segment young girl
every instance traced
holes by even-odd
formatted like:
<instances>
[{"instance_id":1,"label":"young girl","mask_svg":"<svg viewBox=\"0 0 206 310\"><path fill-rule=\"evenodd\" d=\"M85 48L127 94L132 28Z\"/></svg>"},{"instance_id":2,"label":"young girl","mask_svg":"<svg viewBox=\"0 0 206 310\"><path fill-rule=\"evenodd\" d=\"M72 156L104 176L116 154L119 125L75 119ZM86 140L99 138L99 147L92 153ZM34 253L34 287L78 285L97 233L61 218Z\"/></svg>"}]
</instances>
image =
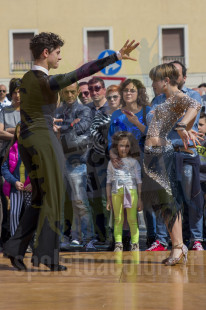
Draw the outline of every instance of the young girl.
<instances>
[{"instance_id":1,"label":"young girl","mask_svg":"<svg viewBox=\"0 0 206 310\"><path fill-rule=\"evenodd\" d=\"M1 169L2 170L2 174L5 180L3 187L3 191L8 200L10 199L10 230L11 236L13 236L19 223L19 220L23 206L26 207L31 204L31 189L32 191L31 183L19 154L18 147L18 139L20 131L20 123L18 123L16 127L14 137L10 148L9 149L8 153L5 157L4 162Z\"/></svg>"},{"instance_id":2,"label":"young girl","mask_svg":"<svg viewBox=\"0 0 206 310\"><path fill-rule=\"evenodd\" d=\"M137 251L139 248L139 232L137 220L137 209L139 212L142 208L141 193L141 167L137 160L134 157L138 156L136 150L137 144L132 134L125 131L121 131L114 134L112 138L112 148L113 152L116 152L121 159L123 164L121 168L117 169L113 166L111 161L109 161L107 172L107 208L109 211L112 206L114 213L114 224L115 252L123 250L122 237L122 233L124 218L124 209L126 209L127 219L130 228L131 236L131 251Z\"/></svg>"}]
</instances>

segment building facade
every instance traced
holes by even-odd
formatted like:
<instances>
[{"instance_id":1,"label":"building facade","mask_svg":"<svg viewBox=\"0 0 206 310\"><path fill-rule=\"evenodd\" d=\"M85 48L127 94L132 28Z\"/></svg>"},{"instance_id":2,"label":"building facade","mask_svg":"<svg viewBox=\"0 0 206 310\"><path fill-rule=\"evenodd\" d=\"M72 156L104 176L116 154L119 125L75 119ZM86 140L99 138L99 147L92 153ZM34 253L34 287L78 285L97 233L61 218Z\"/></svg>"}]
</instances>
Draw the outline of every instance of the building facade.
<instances>
[{"instance_id":1,"label":"building facade","mask_svg":"<svg viewBox=\"0 0 206 310\"><path fill-rule=\"evenodd\" d=\"M43 31L54 32L60 35L66 41L61 53L63 58L56 73L62 73L74 70L88 60L97 58L101 51L106 49L119 50L127 39L134 39L140 42L140 45L132 55L137 58L137 62L124 61L118 73L114 75L116 83L125 77L140 78L150 91L151 82L148 75L151 68L161 63L177 59L183 62L188 69L187 87L196 87L201 83L206 82L206 64L203 59L206 48L206 41L204 35L206 28L205 16L206 8L206 0L199 0L196 5L192 0L183 1L175 0L149 0L145 1L137 0L88 0L84 1L80 0L73 1L69 0L12 0L6 1L0 0L2 4L1 8L0 29L1 46L0 55L0 82L7 84L12 77L20 77L32 66L32 56L29 50L29 41L33 35ZM107 76L102 73L98 73L99 76Z\"/></svg>"}]
</instances>

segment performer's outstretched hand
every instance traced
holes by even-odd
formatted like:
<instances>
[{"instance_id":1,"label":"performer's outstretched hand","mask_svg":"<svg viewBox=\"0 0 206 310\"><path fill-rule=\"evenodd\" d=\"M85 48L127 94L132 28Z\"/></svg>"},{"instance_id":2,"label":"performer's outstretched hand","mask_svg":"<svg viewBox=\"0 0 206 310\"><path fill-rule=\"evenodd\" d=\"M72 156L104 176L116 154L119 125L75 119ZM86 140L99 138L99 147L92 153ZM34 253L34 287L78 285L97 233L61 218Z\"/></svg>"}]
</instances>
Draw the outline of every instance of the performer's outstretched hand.
<instances>
[{"instance_id":1,"label":"performer's outstretched hand","mask_svg":"<svg viewBox=\"0 0 206 310\"><path fill-rule=\"evenodd\" d=\"M185 129L181 130L179 130L177 131L183 142L184 148L187 149L189 144L189 140L190 138L187 130Z\"/></svg>"},{"instance_id":2,"label":"performer's outstretched hand","mask_svg":"<svg viewBox=\"0 0 206 310\"><path fill-rule=\"evenodd\" d=\"M121 48L119 52L120 52L122 59L127 59L131 60L136 61L137 59L130 57L130 53L141 43L137 42L139 43L135 43L135 40L132 40L131 43L128 39L122 48Z\"/></svg>"}]
</instances>

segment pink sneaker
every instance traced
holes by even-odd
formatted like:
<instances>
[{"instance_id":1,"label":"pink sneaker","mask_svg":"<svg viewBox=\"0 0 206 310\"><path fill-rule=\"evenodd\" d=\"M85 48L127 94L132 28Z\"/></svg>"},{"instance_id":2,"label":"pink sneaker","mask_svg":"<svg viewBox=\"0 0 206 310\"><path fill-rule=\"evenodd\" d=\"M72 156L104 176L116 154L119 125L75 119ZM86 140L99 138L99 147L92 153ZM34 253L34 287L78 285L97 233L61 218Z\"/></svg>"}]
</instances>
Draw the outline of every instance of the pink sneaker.
<instances>
[{"instance_id":1,"label":"pink sneaker","mask_svg":"<svg viewBox=\"0 0 206 310\"><path fill-rule=\"evenodd\" d=\"M167 247L165 247L157 240L150 246L152 247L150 247L145 251L167 251Z\"/></svg>"},{"instance_id":2,"label":"pink sneaker","mask_svg":"<svg viewBox=\"0 0 206 310\"><path fill-rule=\"evenodd\" d=\"M192 250L197 251L203 251L204 250L200 241L195 241L193 245Z\"/></svg>"}]
</instances>

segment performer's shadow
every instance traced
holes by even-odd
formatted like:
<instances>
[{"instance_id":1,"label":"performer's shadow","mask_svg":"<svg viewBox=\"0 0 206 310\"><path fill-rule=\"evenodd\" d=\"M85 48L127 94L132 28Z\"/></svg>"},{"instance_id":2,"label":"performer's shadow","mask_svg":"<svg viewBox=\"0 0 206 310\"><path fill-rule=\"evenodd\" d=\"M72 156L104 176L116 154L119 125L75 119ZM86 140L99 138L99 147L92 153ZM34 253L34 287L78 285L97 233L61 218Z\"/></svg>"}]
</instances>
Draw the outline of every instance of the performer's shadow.
<instances>
[{"instance_id":1,"label":"performer's shadow","mask_svg":"<svg viewBox=\"0 0 206 310\"><path fill-rule=\"evenodd\" d=\"M6 270L5 271L9 270L13 270L14 268L9 266L6 264L0 264L0 271Z\"/></svg>"}]
</instances>

